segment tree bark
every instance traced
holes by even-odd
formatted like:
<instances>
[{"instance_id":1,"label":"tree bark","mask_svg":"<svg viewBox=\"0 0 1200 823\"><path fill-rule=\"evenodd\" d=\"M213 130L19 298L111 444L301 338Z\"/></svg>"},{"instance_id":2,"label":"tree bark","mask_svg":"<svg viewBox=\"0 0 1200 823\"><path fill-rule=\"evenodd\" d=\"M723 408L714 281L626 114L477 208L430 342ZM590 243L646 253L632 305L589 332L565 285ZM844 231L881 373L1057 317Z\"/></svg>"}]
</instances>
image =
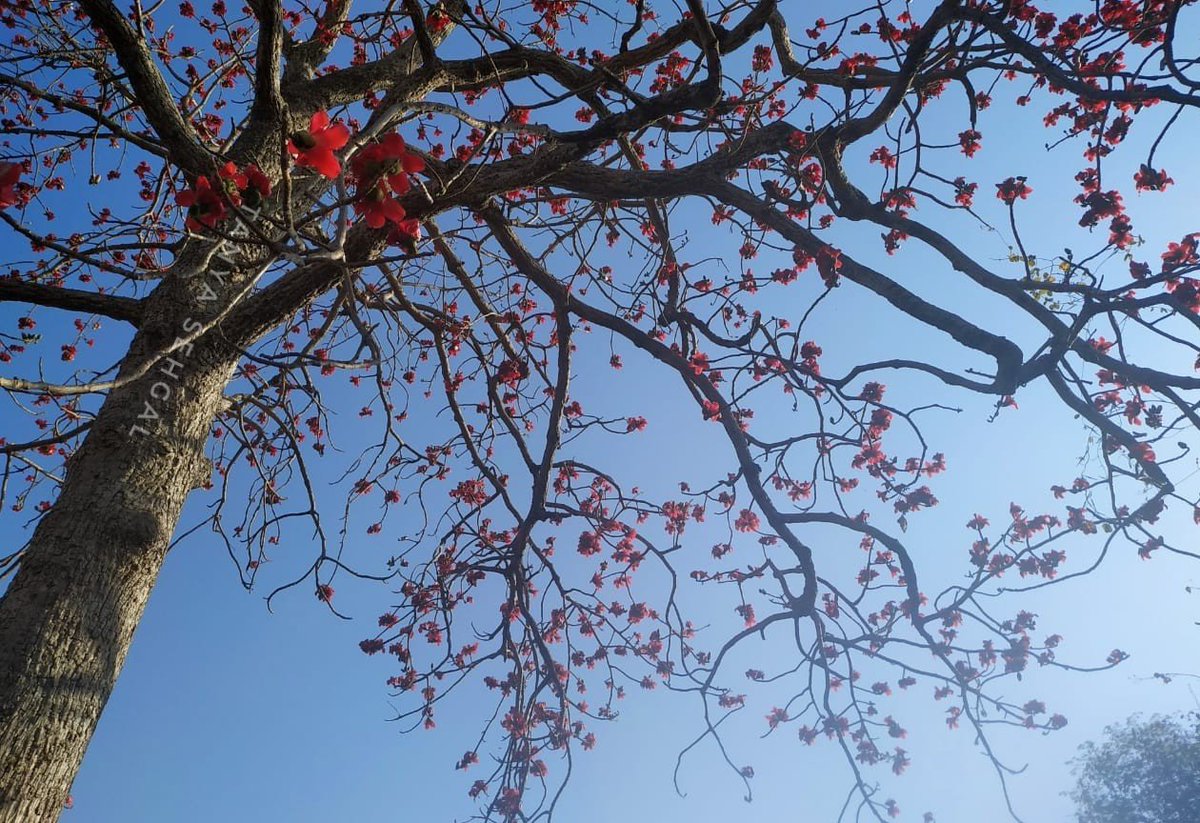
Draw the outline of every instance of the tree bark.
<instances>
[{"instance_id":1,"label":"tree bark","mask_svg":"<svg viewBox=\"0 0 1200 823\"><path fill-rule=\"evenodd\" d=\"M159 360L145 376L110 392L85 442L69 460L58 500L39 522L9 589L0 602L0 823L39 823L58 819L92 734L115 683L159 572L187 494L210 477L203 450L213 421L222 406L223 390L237 361L237 352L211 333L189 349L173 354L174 363ZM197 308L193 288L181 279L179 284L163 284L150 299L147 321L132 343L121 372L130 373L181 335Z\"/></svg>"}]
</instances>

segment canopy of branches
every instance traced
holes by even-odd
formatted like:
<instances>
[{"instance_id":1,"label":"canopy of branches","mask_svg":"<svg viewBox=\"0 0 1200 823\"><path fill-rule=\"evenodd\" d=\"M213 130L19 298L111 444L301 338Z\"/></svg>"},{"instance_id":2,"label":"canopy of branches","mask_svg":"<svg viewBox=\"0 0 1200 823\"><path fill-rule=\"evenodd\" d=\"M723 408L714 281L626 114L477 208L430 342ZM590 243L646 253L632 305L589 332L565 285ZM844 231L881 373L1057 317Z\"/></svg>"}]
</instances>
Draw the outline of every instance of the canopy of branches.
<instances>
[{"instance_id":1,"label":"canopy of branches","mask_svg":"<svg viewBox=\"0 0 1200 823\"><path fill-rule=\"evenodd\" d=\"M1061 636L1039 626L1019 593L1083 576L1116 551L1193 556L1165 525L1200 521L1190 453L1200 419L1200 233L1155 234L1135 209L1196 182L1163 164L1195 130L1200 88L1187 0L804 3L771 0L419 2L253 0L119 5L111 0L4 0L0 71L0 217L8 231L0 300L25 306L2 321L0 384L15 411L5 444L4 508L58 523L125 506L152 524L97 534L152 578L192 487L199 518L188 533L226 547L245 586L275 597L302 592L335 613L343 584L379 579L397 593L361 648L386 658L404 719L431 727L446 694L474 688L489 705L458 766L475 771L469 796L486 819L533 820L553 810L575 751L587 750L628 689L669 688L698 697L698 739L718 743L724 717L740 711L840 756L858 793L848 812L882 820L900 811L877 784L907 767L905 718L887 707L892 692L920 688L979 740L1003 781L1008 767L989 745L992 726L1061 729L1065 714L1023 690L1036 668L1113 667L1125 652L1067 663ZM1023 392L1041 397L1084 465L1065 464L1024 503L979 496L977 514L954 521L955 545L914 546L919 523L938 517L938 483L955 468L938 443L938 422L964 408L985 419L1019 414ZM702 425L703 472L674 489L643 488L618 455L676 420ZM22 599L51 571L84 593L106 548L60 560L36 538L0 564ZM748 754L718 750L750 791ZM768 636L772 655L744 665ZM1027 159L1054 142L1052 164ZM17 666L11 683L41 682Z\"/></svg>"}]
</instances>

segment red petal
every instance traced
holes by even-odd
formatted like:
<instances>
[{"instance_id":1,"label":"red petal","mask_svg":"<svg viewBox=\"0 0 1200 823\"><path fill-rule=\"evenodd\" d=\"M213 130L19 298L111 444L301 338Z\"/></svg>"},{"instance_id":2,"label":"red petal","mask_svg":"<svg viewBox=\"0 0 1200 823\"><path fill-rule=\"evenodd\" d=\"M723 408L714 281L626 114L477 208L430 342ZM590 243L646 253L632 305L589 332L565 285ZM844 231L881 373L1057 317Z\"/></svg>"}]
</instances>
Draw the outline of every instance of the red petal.
<instances>
[{"instance_id":1,"label":"red petal","mask_svg":"<svg viewBox=\"0 0 1200 823\"><path fill-rule=\"evenodd\" d=\"M405 174L394 174L388 176L387 179L389 186L395 194L402 195L410 190L411 186L410 182Z\"/></svg>"},{"instance_id":2,"label":"red petal","mask_svg":"<svg viewBox=\"0 0 1200 823\"><path fill-rule=\"evenodd\" d=\"M350 132L347 126L341 123L338 123L324 130L320 135L313 135L317 137L318 145L333 150L343 148L347 143L350 136Z\"/></svg>"},{"instance_id":3,"label":"red petal","mask_svg":"<svg viewBox=\"0 0 1200 823\"><path fill-rule=\"evenodd\" d=\"M19 182L22 169L21 165L5 163L0 165L0 187L9 187L14 185Z\"/></svg>"},{"instance_id":4,"label":"red petal","mask_svg":"<svg viewBox=\"0 0 1200 823\"><path fill-rule=\"evenodd\" d=\"M385 136L380 144L389 156L398 157L404 154L406 148L404 139L398 133L392 132Z\"/></svg>"},{"instance_id":5,"label":"red petal","mask_svg":"<svg viewBox=\"0 0 1200 823\"><path fill-rule=\"evenodd\" d=\"M338 160L331 151L325 151L315 151L307 153L304 158L310 166L324 176L330 179L336 179L342 170Z\"/></svg>"}]
</instances>

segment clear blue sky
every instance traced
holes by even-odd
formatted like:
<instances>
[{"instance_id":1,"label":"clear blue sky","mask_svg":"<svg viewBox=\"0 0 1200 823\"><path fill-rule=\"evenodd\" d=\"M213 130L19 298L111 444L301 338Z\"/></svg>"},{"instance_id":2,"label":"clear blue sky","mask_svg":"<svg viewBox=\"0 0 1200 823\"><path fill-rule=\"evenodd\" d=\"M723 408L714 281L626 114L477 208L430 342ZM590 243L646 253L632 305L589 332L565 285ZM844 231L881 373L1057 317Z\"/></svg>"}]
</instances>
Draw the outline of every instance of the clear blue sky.
<instances>
[{"instance_id":1,"label":"clear blue sky","mask_svg":"<svg viewBox=\"0 0 1200 823\"><path fill-rule=\"evenodd\" d=\"M333 617L304 586L277 598L269 614L260 591L244 592L222 544L201 532L171 554L74 788L75 807L62 818L71 823L410 821L465 820L474 809L465 792L476 775L452 768L478 732L480 711L468 689L440 709L437 729L403 735L387 720L395 710L383 680L393 673L385 660L363 656L356 646L395 599L381 585L338 578L337 604L353 621ZM1200 598L1184 588L1200 581L1200 567L1162 554L1147 564L1125 546L1093 577L1011 601L1038 613L1041 625L1066 637L1062 658L1093 665L1118 646L1133 656L1114 671L1087 676L1032 669L1024 683L1006 686L1069 716L1070 726L1054 735L998 729L993 740L1002 759L1029 769L1010 783L1017 808L1030 823L1069 820L1067 761L1078 744L1132 713L1187 709L1196 705L1186 677L1166 686L1149 678L1156 671L1195 671ZM747 807L739 784L707 746L693 753L681 770L682 799L670 783L676 754L700 729L695 700L659 690L626 699L619 722L599 727L596 751L579 755L560 819L580 823L640 820L699 823L751 820L825 823L833 820L850 784L845 765L831 745L802 746L792 730L760 740L770 702L756 702L732 723L729 739L739 761L754 764L756 800ZM929 581L961 573L970 537L963 525L976 511L1001 521L1014 499L1032 510L1056 511L1048 487L1074 476L1073 462L1085 452L1087 433L1036 386L991 424L988 402L955 396L963 412L929 418L951 470L932 484L942 504L914 520L906 538ZM607 338L582 339L577 388L589 409L647 416L647 432L603 447L653 498L681 480L704 481L730 464L713 434L685 405L682 392L626 351L624 371L588 368L608 359ZM1027 245L1047 257L1065 246L1089 247L1070 201L1079 160L1077 145L1043 153L1042 105L1015 111L1006 88L981 122L985 148L972 164L989 219L1003 226L990 184L1014 173L1028 176L1036 195L1020 208ZM941 823L1004 821L996 780L965 729L949 733L926 688L889 703L907 716L912 768L883 792L898 799L906 822L932 810ZM884 353L960 358L947 341L929 333L900 333L888 309L847 284L814 315L811 337L826 347L826 371ZM1160 150L1161 163L1179 181L1168 193L1135 198L1134 222L1150 242L1143 258L1192 229L1200 166L1178 135ZM848 252L966 317L986 322L992 309L912 240L892 259L860 234ZM1004 258L1008 237L963 221L952 225L965 246L984 261ZM386 534L368 540L357 527L350 547L357 568L380 567L394 546ZM342 415L341 444L352 453L358 396L348 386L330 397ZM736 244L700 223L689 256L730 255ZM279 568L306 562L311 545L298 533L277 551ZM727 623L731 604L721 597L699 601L699 622ZM334 458L316 475L337 510L339 463ZM751 663L774 665L788 648L769 640L756 647ZM1073 570L1097 545L1082 538L1068 544ZM929 385L889 379L896 396L918 397ZM713 541L695 527L684 544L702 555ZM1168 517L1163 526L1190 544L1195 534ZM811 283L791 296L798 312L815 293ZM787 426L787 415L768 413L755 426ZM944 123L959 131L962 113L947 103ZM8 406L0 410L0 424L28 425ZM195 497L184 525L202 515L203 495ZM1138 157L1129 146L1122 162L1136 166ZM995 329L1019 339L1025 329Z\"/></svg>"}]
</instances>

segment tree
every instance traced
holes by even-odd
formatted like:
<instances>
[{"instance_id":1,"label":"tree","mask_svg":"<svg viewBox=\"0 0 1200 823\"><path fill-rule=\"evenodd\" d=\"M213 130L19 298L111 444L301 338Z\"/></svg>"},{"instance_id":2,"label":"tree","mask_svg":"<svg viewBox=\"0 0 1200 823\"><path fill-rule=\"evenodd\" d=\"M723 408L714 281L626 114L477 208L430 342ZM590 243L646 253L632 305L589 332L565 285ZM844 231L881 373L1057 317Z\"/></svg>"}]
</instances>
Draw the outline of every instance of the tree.
<instances>
[{"instance_id":1,"label":"tree","mask_svg":"<svg viewBox=\"0 0 1200 823\"><path fill-rule=\"evenodd\" d=\"M28 418L4 441L6 509L35 509L36 525L0 568L10 583L0 607L0 821L56 820L190 496L197 495L248 587L307 590L336 613L335 576L384 579L401 595L362 650L390 655L417 723L433 724L438 701L461 684L494 698L498 713L459 765L495 757L471 791L485 817L516 821L552 809L570 762L631 683L693 692L704 701L703 740L765 687L791 689L767 720L843 753L860 792L860 813L896 815L868 767L905 768L904 726L884 706L893 686L930 685L1006 774L985 733L993 723L1052 730L1067 722L1039 701L1002 697L1032 664L1069 668L1013 592L1085 575L1117 546L1182 554L1156 522L1200 509L1179 486L1197 420L1198 234L1141 243L1122 193L1162 191L1175 182L1154 159L1194 123L1197 82L1184 0L1105 0L1065 12L1014 0L866 4L809 21L775 0L591 5L572 0L368 3L133 4L6 1L4 23L1 201L10 257L0 299L24 307L0 339L1 386ZM1084 474L1065 466L1052 512L1012 505L1001 523L976 514L965 547L924 562L905 540L910 521L937 505L932 479L946 468L928 422L977 396L1014 415L1018 395L1038 390L1094 436ZM638 438L649 423L636 397L611 397L612 370L629 362L692 399L673 414L707 419L726 469L672 495L645 494L605 457L604 436ZM1021 137L989 117L992 104L1038 111L1065 155L1080 189L1061 231L1088 252L1036 253L1022 238L1035 188L1025 169L985 167L987 144ZM871 330L895 351L857 361L849 327L864 299L892 319ZM767 633L794 637L794 658L733 673L727 663ZM353 408L378 439L339 464L333 412ZM966 232L993 219L1012 244L1011 269L975 252ZM398 540L389 564L360 568L346 549L365 532ZM265 582L279 543L314 548L301 576ZM830 305L850 314L846 339L810 339L805 322ZM703 563L680 548L706 517L728 532ZM347 494L337 504L315 490L312 463L341 465ZM906 258L955 274L951 290L930 286ZM696 629L720 612L743 624L724 637ZM962 573L955 583L922 588L952 557ZM908 334L940 340L923 357L904 354ZM749 786L752 769L724 755ZM1068 542L1086 558L1068 565Z\"/></svg>"},{"instance_id":2,"label":"tree","mask_svg":"<svg viewBox=\"0 0 1200 823\"><path fill-rule=\"evenodd\" d=\"M1136 823L1142 821L1157 823L1183 823L1196 819L1200 805L1200 717L1194 713L1188 716L1172 718L1156 716L1147 720L1132 717L1124 723L1106 728L1104 741L1099 744L1089 741L1082 746L1074 768L1078 778L1072 797L1078 807L1078 820L1082 823Z\"/></svg>"}]
</instances>

